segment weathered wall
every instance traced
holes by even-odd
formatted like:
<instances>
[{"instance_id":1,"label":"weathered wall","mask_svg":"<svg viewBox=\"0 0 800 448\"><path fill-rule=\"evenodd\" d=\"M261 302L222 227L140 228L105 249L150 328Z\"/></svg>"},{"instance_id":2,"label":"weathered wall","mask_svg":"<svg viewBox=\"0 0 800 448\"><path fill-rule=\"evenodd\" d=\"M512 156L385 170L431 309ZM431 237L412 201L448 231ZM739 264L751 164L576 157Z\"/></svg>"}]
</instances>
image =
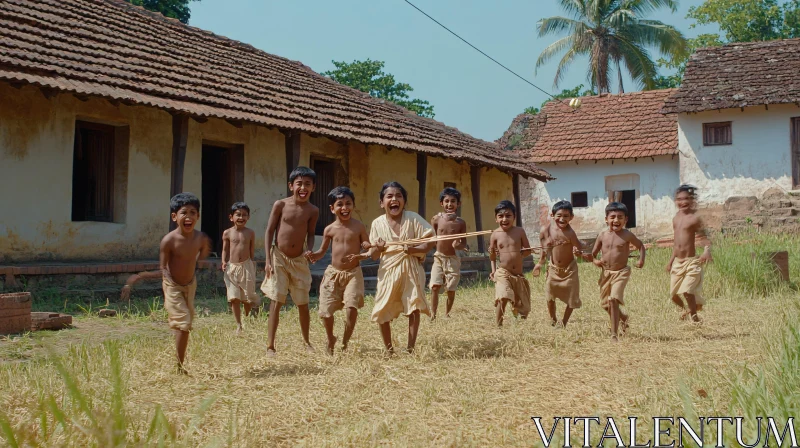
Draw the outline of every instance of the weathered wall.
<instances>
[{"instance_id":1,"label":"weathered wall","mask_svg":"<svg viewBox=\"0 0 800 448\"><path fill-rule=\"evenodd\" d=\"M700 204L706 206L722 205L730 196L761 196L768 188L777 187L784 191L792 190L792 175L790 145L790 118L800 116L800 108L794 105L771 105L768 110L761 106L719 111L711 111L694 114L682 114L678 116L679 148L682 154L680 168L682 182L697 185ZM703 123L720 122L732 121L732 145L703 146Z\"/></svg>"},{"instance_id":2,"label":"weathered wall","mask_svg":"<svg viewBox=\"0 0 800 448\"><path fill-rule=\"evenodd\" d=\"M189 119L189 135L186 158L184 166L184 190L201 196L202 175L201 170L203 144L232 145L244 145L244 199L251 211L248 227L256 232L256 257L263 258L264 251L264 233L272 206L275 201L285 197L288 182L285 171L285 144L284 135L277 130L258 126L245 124L239 129L224 120L210 119L203 124ZM199 231L203 226L198 226Z\"/></svg>"},{"instance_id":3,"label":"weathered wall","mask_svg":"<svg viewBox=\"0 0 800 448\"><path fill-rule=\"evenodd\" d=\"M26 86L18 90L0 82L0 191L4 192L0 198L0 258L7 261L71 259L157 258L159 239L167 231L169 218L168 199L171 157L171 117L166 112L144 107L113 106L104 100L93 99L83 102L70 95L59 95L48 100L35 88ZM75 123L76 119L129 127L128 168L133 175L128 175L124 222L114 223L88 222L72 222L72 167Z\"/></svg>"},{"instance_id":4,"label":"weathered wall","mask_svg":"<svg viewBox=\"0 0 800 448\"><path fill-rule=\"evenodd\" d=\"M508 200L514 203L512 176L492 168L480 168L480 192L482 224L484 230L491 230L497 228L497 224L495 219L494 210L501 200ZM489 237L485 235L484 239L488 248ZM477 249L474 245L473 250Z\"/></svg>"},{"instance_id":5,"label":"weathered wall","mask_svg":"<svg viewBox=\"0 0 800 448\"><path fill-rule=\"evenodd\" d=\"M546 225L553 203L562 200L571 200L571 192L587 192L589 207L574 209L575 217L572 225L580 235L589 237L595 235L606 228L604 209L608 202L607 190L610 186L616 189L633 189L637 190L636 209L637 226L634 232L643 237L655 237L671 234L671 221L675 211L672 195L679 183L678 160L670 157L658 157L653 160L649 158L636 161L611 161L568 163L540 165L557 179L543 184L534 180L522 181L520 186L523 205L523 219L527 233L538 234L540 225Z\"/></svg>"}]
</instances>

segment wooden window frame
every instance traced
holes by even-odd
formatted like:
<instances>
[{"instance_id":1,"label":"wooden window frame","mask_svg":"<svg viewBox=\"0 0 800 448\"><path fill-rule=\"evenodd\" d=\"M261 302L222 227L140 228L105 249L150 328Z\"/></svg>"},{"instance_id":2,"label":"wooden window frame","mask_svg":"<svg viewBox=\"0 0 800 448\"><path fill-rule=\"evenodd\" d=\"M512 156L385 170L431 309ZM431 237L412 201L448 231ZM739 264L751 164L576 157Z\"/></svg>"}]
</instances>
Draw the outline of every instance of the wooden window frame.
<instances>
[{"instance_id":1,"label":"wooden window frame","mask_svg":"<svg viewBox=\"0 0 800 448\"><path fill-rule=\"evenodd\" d=\"M113 126L79 120L75 121L75 135L73 147L73 161L72 222L114 222L115 152L115 130ZM84 149L88 148L83 140L84 134L90 132L102 134L102 139L108 139L107 145L104 149L111 153L103 156L105 160L105 166L101 167L94 165L97 161L91 159L91 155L83 154ZM91 194L91 183L88 179L102 177L105 184L97 187L104 190L102 205L97 202L98 194ZM78 185L82 185L89 190L79 191Z\"/></svg>"},{"instance_id":2,"label":"wooden window frame","mask_svg":"<svg viewBox=\"0 0 800 448\"><path fill-rule=\"evenodd\" d=\"M703 146L721 146L732 145L732 124L731 120L726 122L721 122L703 123ZM713 133L718 129L724 129L727 128L727 141L719 142L712 142L709 137L711 133Z\"/></svg>"},{"instance_id":3,"label":"wooden window frame","mask_svg":"<svg viewBox=\"0 0 800 448\"><path fill-rule=\"evenodd\" d=\"M577 192L571 192L570 201L574 209L575 208L587 208L589 207L589 203L588 199L589 199L587 191L579 191ZM575 196L577 194L582 194L586 196L585 205L576 205Z\"/></svg>"}]
</instances>

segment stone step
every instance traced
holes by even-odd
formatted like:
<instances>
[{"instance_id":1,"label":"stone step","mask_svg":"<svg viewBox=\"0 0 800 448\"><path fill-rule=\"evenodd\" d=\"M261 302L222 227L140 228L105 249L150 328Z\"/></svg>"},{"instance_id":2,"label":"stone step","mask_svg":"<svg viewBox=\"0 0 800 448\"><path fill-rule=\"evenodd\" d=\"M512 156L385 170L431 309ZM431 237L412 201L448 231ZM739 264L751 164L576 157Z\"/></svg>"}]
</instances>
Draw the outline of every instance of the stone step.
<instances>
[{"instance_id":1,"label":"stone step","mask_svg":"<svg viewBox=\"0 0 800 448\"><path fill-rule=\"evenodd\" d=\"M772 216L779 217L786 217L795 216L800 214L800 210L796 208L790 207L785 207L781 208L775 208L769 209L768 213Z\"/></svg>"}]
</instances>

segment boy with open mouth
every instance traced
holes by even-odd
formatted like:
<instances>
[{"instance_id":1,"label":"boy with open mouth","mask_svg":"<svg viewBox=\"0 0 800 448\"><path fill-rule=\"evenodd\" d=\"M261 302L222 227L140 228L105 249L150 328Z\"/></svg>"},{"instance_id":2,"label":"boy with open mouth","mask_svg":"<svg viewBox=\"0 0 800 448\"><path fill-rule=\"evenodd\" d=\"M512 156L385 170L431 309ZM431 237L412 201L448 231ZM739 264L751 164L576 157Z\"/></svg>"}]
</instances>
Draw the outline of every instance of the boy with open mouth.
<instances>
[{"instance_id":1,"label":"boy with open mouth","mask_svg":"<svg viewBox=\"0 0 800 448\"><path fill-rule=\"evenodd\" d=\"M309 295L312 279L309 267L309 261L314 245L315 229L319 214L319 209L308 201L315 188L316 174L309 168L300 166L291 172L289 178L290 197L275 202L270 215L265 235L266 263L266 274L260 290L271 299L268 322L268 341L267 356L275 356L275 338L279 321L280 308L286 303L287 295L291 296L292 300L298 309L302 336L307 351L314 351L309 339L310 316L309 309Z\"/></svg>"},{"instance_id":2,"label":"boy with open mouth","mask_svg":"<svg viewBox=\"0 0 800 448\"><path fill-rule=\"evenodd\" d=\"M436 319L438 307L440 289L445 286L447 294L446 317L449 317L454 303L456 289L460 280L461 261L456 251L466 249L466 238L438 241L431 270L430 287L431 291L432 321ZM455 235L466 233L467 228L466 222L457 215L457 211L461 203L461 194L456 188L448 187L440 193L440 201L443 211L433 217L431 224L437 236Z\"/></svg>"}]
</instances>

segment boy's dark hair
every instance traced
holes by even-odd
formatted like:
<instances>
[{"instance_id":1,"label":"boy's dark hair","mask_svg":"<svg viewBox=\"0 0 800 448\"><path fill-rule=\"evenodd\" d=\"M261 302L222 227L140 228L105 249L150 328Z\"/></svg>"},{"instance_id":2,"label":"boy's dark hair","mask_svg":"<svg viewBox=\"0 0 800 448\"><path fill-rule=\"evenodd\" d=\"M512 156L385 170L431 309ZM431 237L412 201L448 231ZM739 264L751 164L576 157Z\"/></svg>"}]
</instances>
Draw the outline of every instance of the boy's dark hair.
<instances>
[{"instance_id":1,"label":"boy's dark hair","mask_svg":"<svg viewBox=\"0 0 800 448\"><path fill-rule=\"evenodd\" d=\"M382 201L385 195L385 191L389 188L398 188L401 192L406 202L408 201L408 197L407 192L403 186L399 183L395 181L391 181L384 184L383 185L380 191L380 200Z\"/></svg>"},{"instance_id":2,"label":"boy's dark hair","mask_svg":"<svg viewBox=\"0 0 800 448\"><path fill-rule=\"evenodd\" d=\"M516 216L516 208L514 204L512 202L507 200L502 200L495 208L495 215L499 214L502 210L507 210L511 211L514 216Z\"/></svg>"},{"instance_id":3,"label":"boy's dark hair","mask_svg":"<svg viewBox=\"0 0 800 448\"><path fill-rule=\"evenodd\" d=\"M697 196L696 192L697 188L691 185L687 184L682 184L677 188L675 192L675 196L682 192L686 192L689 194L690 198L695 199Z\"/></svg>"},{"instance_id":4,"label":"boy's dark hair","mask_svg":"<svg viewBox=\"0 0 800 448\"><path fill-rule=\"evenodd\" d=\"M574 215L573 208L572 204L569 201L563 200L555 203L552 208L552 213L554 216L556 212L560 210L565 210L569 211L570 215Z\"/></svg>"},{"instance_id":5,"label":"boy's dark hair","mask_svg":"<svg viewBox=\"0 0 800 448\"><path fill-rule=\"evenodd\" d=\"M456 189L452 187L445 187L440 194L439 199L439 203L443 202L443 201L446 196L451 196L457 199L457 202L460 203L461 201L461 193Z\"/></svg>"},{"instance_id":6,"label":"boy's dark hair","mask_svg":"<svg viewBox=\"0 0 800 448\"><path fill-rule=\"evenodd\" d=\"M628 217L628 210L626 205L622 203L618 202L611 202L606 206L605 211L605 215L608 216L611 212L618 211L624 213L625 216Z\"/></svg>"},{"instance_id":7,"label":"boy's dark hair","mask_svg":"<svg viewBox=\"0 0 800 448\"><path fill-rule=\"evenodd\" d=\"M351 198L355 205L355 196L351 189L345 186L338 186L331 190L328 195L329 205L333 205L338 199L342 199L347 196Z\"/></svg>"},{"instance_id":8,"label":"boy's dark hair","mask_svg":"<svg viewBox=\"0 0 800 448\"><path fill-rule=\"evenodd\" d=\"M200 208L200 201L198 197L191 193L184 192L176 195L171 198L170 203L170 209L171 213L176 213L183 207L189 205L195 206L199 214Z\"/></svg>"},{"instance_id":9,"label":"boy's dark hair","mask_svg":"<svg viewBox=\"0 0 800 448\"><path fill-rule=\"evenodd\" d=\"M250 215L250 209L248 205L244 202L236 202L231 206L231 210L230 214L233 215L236 211L241 210L246 210Z\"/></svg>"},{"instance_id":10,"label":"boy's dark hair","mask_svg":"<svg viewBox=\"0 0 800 448\"><path fill-rule=\"evenodd\" d=\"M293 183L296 178L301 177L307 177L311 178L313 183L316 183L316 174L312 169L303 166L299 166L290 173L289 178L289 182Z\"/></svg>"}]
</instances>

